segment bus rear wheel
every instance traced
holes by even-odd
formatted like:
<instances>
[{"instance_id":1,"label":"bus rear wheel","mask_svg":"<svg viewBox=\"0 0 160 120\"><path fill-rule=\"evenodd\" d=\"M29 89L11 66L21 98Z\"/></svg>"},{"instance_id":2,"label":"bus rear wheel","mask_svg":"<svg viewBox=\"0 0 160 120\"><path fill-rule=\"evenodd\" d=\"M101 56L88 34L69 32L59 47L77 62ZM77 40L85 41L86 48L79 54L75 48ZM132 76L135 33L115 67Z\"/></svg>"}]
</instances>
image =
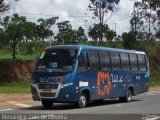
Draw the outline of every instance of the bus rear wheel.
<instances>
[{"instance_id":1,"label":"bus rear wheel","mask_svg":"<svg viewBox=\"0 0 160 120\"><path fill-rule=\"evenodd\" d=\"M133 93L131 89L128 89L127 93L125 97L121 97L118 99L122 102L131 102L132 100Z\"/></svg>"},{"instance_id":2,"label":"bus rear wheel","mask_svg":"<svg viewBox=\"0 0 160 120\"><path fill-rule=\"evenodd\" d=\"M87 101L87 96L85 94L81 94L81 95L78 102L77 103L78 107L81 108L82 108L86 107Z\"/></svg>"},{"instance_id":3,"label":"bus rear wheel","mask_svg":"<svg viewBox=\"0 0 160 120\"><path fill-rule=\"evenodd\" d=\"M53 102L51 101L47 101L43 100L41 101L44 108L51 108L53 106Z\"/></svg>"}]
</instances>

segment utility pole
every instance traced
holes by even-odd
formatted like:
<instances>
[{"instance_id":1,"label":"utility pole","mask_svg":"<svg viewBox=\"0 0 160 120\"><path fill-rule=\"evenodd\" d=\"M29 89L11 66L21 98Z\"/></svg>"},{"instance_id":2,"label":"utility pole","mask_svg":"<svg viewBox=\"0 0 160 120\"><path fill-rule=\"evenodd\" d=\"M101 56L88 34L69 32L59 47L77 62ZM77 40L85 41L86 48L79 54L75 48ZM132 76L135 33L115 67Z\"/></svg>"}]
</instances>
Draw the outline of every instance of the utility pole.
<instances>
[{"instance_id":1,"label":"utility pole","mask_svg":"<svg viewBox=\"0 0 160 120\"><path fill-rule=\"evenodd\" d=\"M134 15L134 29L135 37L135 41L137 38L137 17L136 8L134 6L134 12L135 10Z\"/></svg>"},{"instance_id":2,"label":"utility pole","mask_svg":"<svg viewBox=\"0 0 160 120\"><path fill-rule=\"evenodd\" d=\"M114 23L115 27L115 36L114 40L116 41L117 31L117 23Z\"/></svg>"},{"instance_id":3,"label":"utility pole","mask_svg":"<svg viewBox=\"0 0 160 120\"><path fill-rule=\"evenodd\" d=\"M150 62L150 45L151 33L151 11L150 9L149 20L149 29L148 42L148 59Z\"/></svg>"},{"instance_id":4,"label":"utility pole","mask_svg":"<svg viewBox=\"0 0 160 120\"><path fill-rule=\"evenodd\" d=\"M117 35L117 31L116 33L117 29L116 31L117 27L117 23L113 23L115 24L115 32Z\"/></svg>"}]
</instances>

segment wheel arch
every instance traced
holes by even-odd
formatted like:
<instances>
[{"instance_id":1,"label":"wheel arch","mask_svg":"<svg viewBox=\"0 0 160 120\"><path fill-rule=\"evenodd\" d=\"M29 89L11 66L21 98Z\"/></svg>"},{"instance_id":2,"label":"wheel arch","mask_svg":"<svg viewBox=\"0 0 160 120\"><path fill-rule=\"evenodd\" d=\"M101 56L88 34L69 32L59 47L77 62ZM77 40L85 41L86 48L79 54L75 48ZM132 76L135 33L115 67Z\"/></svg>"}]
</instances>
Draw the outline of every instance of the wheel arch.
<instances>
[{"instance_id":1,"label":"wheel arch","mask_svg":"<svg viewBox=\"0 0 160 120\"><path fill-rule=\"evenodd\" d=\"M85 94L87 98L87 101L90 101L90 94L91 96L90 92L90 88L85 88L81 89L80 95L81 94Z\"/></svg>"},{"instance_id":2,"label":"wheel arch","mask_svg":"<svg viewBox=\"0 0 160 120\"><path fill-rule=\"evenodd\" d=\"M129 85L127 89L127 90L131 90L132 91L132 95L134 95L134 85Z\"/></svg>"}]
</instances>

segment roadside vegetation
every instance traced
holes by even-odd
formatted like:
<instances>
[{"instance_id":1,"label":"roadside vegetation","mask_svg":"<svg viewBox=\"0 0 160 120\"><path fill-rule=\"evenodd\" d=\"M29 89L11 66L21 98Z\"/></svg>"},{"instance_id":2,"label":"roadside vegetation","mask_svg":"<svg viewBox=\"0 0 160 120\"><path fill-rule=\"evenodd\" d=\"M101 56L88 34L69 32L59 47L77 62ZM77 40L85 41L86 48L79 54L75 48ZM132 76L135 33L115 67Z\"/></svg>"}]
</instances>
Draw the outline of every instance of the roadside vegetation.
<instances>
[{"instance_id":1,"label":"roadside vegetation","mask_svg":"<svg viewBox=\"0 0 160 120\"><path fill-rule=\"evenodd\" d=\"M149 82L149 86L152 87L160 87L160 72L155 70L154 70L152 71L151 72L151 77Z\"/></svg>"},{"instance_id":2,"label":"roadside vegetation","mask_svg":"<svg viewBox=\"0 0 160 120\"><path fill-rule=\"evenodd\" d=\"M24 81L20 81L16 82L17 81L9 83L5 82L4 83L0 83L0 93L2 94L3 93L7 94L14 93L31 93L31 80L22 80Z\"/></svg>"}]
</instances>

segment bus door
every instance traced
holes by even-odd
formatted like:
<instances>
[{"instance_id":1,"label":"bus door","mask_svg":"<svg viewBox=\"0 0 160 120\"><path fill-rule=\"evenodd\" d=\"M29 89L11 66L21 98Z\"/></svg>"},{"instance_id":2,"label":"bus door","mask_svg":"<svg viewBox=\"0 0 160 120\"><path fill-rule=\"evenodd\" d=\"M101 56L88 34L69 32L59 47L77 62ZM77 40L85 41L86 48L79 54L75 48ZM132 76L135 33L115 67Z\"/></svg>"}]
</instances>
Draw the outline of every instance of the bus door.
<instances>
[{"instance_id":1,"label":"bus door","mask_svg":"<svg viewBox=\"0 0 160 120\"><path fill-rule=\"evenodd\" d=\"M123 60L120 60L120 54L117 52L111 52L110 55L111 60L112 72L110 76L111 76L112 86L112 96L113 98L116 97L122 96L124 93L125 92L123 84L124 77L123 75L124 73L122 68L121 67L121 62L119 62Z\"/></svg>"},{"instance_id":2,"label":"bus door","mask_svg":"<svg viewBox=\"0 0 160 120\"><path fill-rule=\"evenodd\" d=\"M86 50L82 50L80 55L78 59L79 62L78 67L76 78L76 80L80 81L79 82L79 85L81 89L89 89L90 91L90 98L91 100L96 99L97 99L98 95L97 94L97 86L96 88L97 80L97 75L99 68L99 60L97 51Z\"/></svg>"},{"instance_id":3,"label":"bus door","mask_svg":"<svg viewBox=\"0 0 160 120\"><path fill-rule=\"evenodd\" d=\"M147 70L148 72L147 65L147 60L145 55L137 55L138 59L139 69L139 75L136 75L136 80L139 86L139 93L143 93L147 91L148 91L148 83L149 75L146 73L148 73Z\"/></svg>"},{"instance_id":4,"label":"bus door","mask_svg":"<svg viewBox=\"0 0 160 120\"><path fill-rule=\"evenodd\" d=\"M87 76L85 77L89 78L90 83L89 81L90 86L91 94L90 92L91 96L91 99L94 100L101 98L102 97L98 95L98 85L97 87L98 81L97 83L98 75L99 70L100 72L99 59L98 52L95 50L88 50L87 53L87 62L88 60L87 69Z\"/></svg>"}]
</instances>

